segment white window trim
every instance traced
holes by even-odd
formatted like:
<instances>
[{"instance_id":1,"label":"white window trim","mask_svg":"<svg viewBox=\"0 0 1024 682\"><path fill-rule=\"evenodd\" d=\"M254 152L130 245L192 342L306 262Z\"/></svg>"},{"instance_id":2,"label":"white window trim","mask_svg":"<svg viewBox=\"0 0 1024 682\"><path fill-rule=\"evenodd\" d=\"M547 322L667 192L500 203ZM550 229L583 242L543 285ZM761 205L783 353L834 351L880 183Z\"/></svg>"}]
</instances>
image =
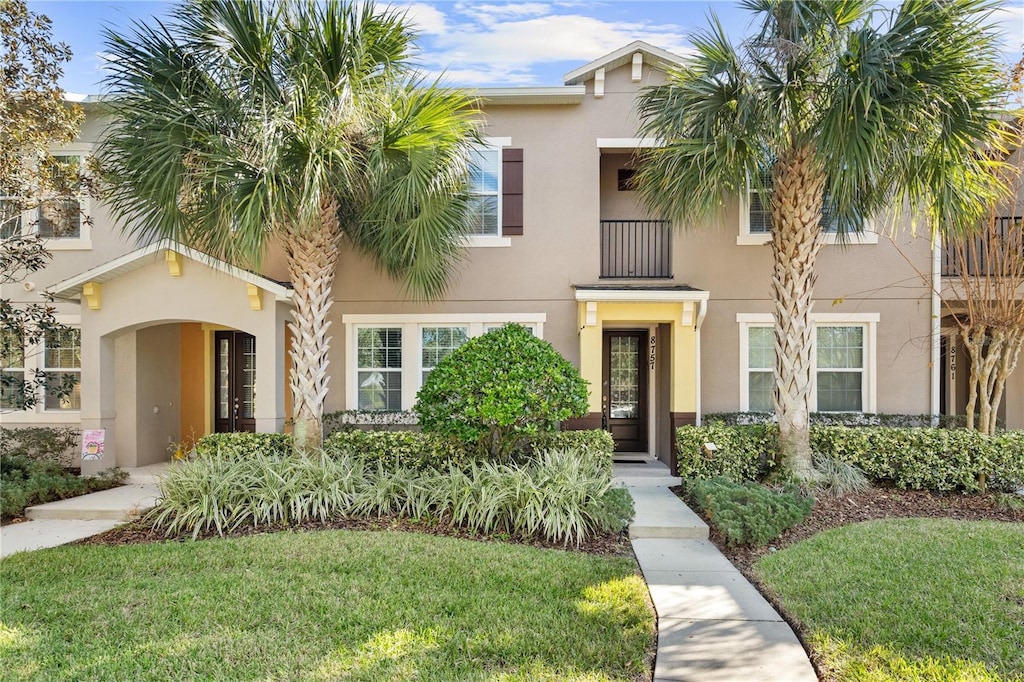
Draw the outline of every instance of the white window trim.
<instances>
[{"instance_id":1,"label":"white window trim","mask_svg":"<svg viewBox=\"0 0 1024 682\"><path fill-rule=\"evenodd\" d=\"M503 196L502 191L503 177L503 149L512 145L512 137L487 137L482 139L482 149L496 149L498 153L498 178L497 201L497 223L498 235L467 235L463 241L463 246L467 248L500 248L509 247L513 244L511 238L502 235L502 224Z\"/></svg>"},{"instance_id":2,"label":"white window trim","mask_svg":"<svg viewBox=\"0 0 1024 682\"><path fill-rule=\"evenodd\" d=\"M537 338L543 338L543 329L546 318L546 313L519 313L501 314L479 313L464 314L452 313L433 314L347 314L342 316L347 344L345 364L346 378L346 409L358 409L358 332L359 328L398 327L402 328L402 393L401 410L411 410L415 402L417 393L422 383L422 375L421 328L426 327L449 327L460 326L468 328L470 339L482 335L488 325L502 325L514 322L533 329Z\"/></svg>"},{"instance_id":3,"label":"white window trim","mask_svg":"<svg viewBox=\"0 0 1024 682\"><path fill-rule=\"evenodd\" d=\"M862 412L870 414L877 412L877 327L880 320L880 313L811 313L811 319L813 326L860 326L865 329L864 338L863 359L864 363L862 385ZM739 373L740 393L739 411L744 412L749 411L749 348L748 327L773 327L775 322L772 313L736 313L736 320L739 325L740 343ZM812 350L812 372L809 411L817 412L817 402L816 379L818 370L817 363L816 341Z\"/></svg>"},{"instance_id":4,"label":"white window trim","mask_svg":"<svg viewBox=\"0 0 1024 682\"><path fill-rule=\"evenodd\" d=\"M77 424L80 420L81 410L45 410L45 388L40 387L35 406L23 410L3 412L2 417L4 424ZM24 364L24 369L27 375L37 370L43 370L45 343L45 339L40 341L37 352L26 353ZM81 329L81 315L57 314L53 317L57 323L74 328ZM85 369L84 357L79 369L80 381Z\"/></svg>"},{"instance_id":5,"label":"white window trim","mask_svg":"<svg viewBox=\"0 0 1024 682\"><path fill-rule=\"evenodd\" d=\"M89 217L93 208L91 198L83 194L79 199L82 215L78 238L51 238L43 240L45 247L50 251L65 251L92 250L91 227ZM82 167L86 164L88 157L93 156L94 144L76 144L49 150L50 156L80 156ZM26 211L23 215L22 224L23 234L33 234L36 228L37 216L33 216L33 211Z\"/></svg>"},{"instance_id":6,"label":"white window trim","mask_svg":"<svg viewBox=\"0 0 1024 682\"><path fill-rule=\"evenodd\" d=\"M740 195L739 202L739 233L736 238L736 245L741 246L761 246L771 243L771 233L750 233L749 195L752 190L748 188L746 192ZM875 229L874 221L867 220L861 232L847 235L846 245L870 245L879 243L879 235ZM823 237L826 245L842 244L837 233L825 233Z\"/></svg>"}]
</instances>

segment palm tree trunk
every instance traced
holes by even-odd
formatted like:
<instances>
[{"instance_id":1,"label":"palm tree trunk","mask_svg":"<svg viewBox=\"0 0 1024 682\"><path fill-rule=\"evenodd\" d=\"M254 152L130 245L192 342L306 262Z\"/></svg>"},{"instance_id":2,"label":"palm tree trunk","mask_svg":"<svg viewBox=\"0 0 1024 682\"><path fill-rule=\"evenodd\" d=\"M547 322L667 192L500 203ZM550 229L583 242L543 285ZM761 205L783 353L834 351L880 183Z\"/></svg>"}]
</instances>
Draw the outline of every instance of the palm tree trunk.
<instances>
[{"instance_id":1,"label":"palm tree trunk","mask_svg":"<svg viewBox=\"0 0 1024 682\"><path fill-rule=\"evenodd\" d=\"M778 462L784 471L802 479L811 479L814 473L809 437L809 406L813 367L812 354L814 331L811 319L813 289L816 280L815 261L822 244L822 207L825 176L814 159L812 147L806 146L794 150L777 161L773 169L773 183L771 212L774 265L771 290L775 311L776 390L775 401L779 429L778 444Z\"/></svg>"},{"instance_id":2,"label":"palm tree trunk","mask_svg":"<svg viewBox=\"0 0 1024 682\"><path fill-rule=\"evenodd\" d=\"M336 202L332 199L321 204L321 222L313 229L299 229L288 233L285 245L289 275L293 286L293 321L288 324L293 336L290 353L293 364L290 386L293 397L293 435L296 452L307 453L320 449L323 442L323 407L328 388L329 377L327 373L330 337L326 334L331 324L328 315L332 302L332 288L338 260L340 228Z\"/></svg>"}]
</instances>

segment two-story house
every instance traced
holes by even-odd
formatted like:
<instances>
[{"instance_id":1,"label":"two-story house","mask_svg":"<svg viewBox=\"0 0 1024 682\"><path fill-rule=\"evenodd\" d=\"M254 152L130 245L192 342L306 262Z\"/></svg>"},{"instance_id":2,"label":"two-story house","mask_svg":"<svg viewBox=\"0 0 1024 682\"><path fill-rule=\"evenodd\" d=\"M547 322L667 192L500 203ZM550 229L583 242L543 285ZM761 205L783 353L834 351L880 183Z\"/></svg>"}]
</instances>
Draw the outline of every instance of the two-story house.
<instances>
[{"instance_id":1,"label":"two-story house","mask_svg":"<svg viewBox=\"0 0 1024 682\"><path fill-rule=\"evenodd\" d=\"M610 429L620 450L671 459L672 430L712 412L771 410L773 350L767 217L756 194L724 201L720 217L704 225L671 225L644 209L629 185L636 152L655 142L637 137L636 97L642 88L663 82L665 69L679 57L637 41L567 74L563 86L480 89L487 144L473 156L474 223L465 258L443 302L423 303L404 299L398 286L352 249L342 250L334 291L327 409L409 410L425 377L441 358L467 339L510 321L526 325L578 366L590 385L589 414L571 426ZM177 244L130 245L120 236L102 204L86 207L93 222L49 243L55 258L16 298L49 289L60 301L60 318L80 330L24 362L81 376L80 390L67 399L46 398L32 411L3 414L4 424L69 424L106 429L106 459L88 467L139 466L165 459L168 442L222 430L280 431L290 413L287 352L290 293L282 258L272 255L260 274L246 272ZM882 216L849 244L827 246L820 257L814 319L817 327L812 411L953 414L964 405L957 388L964 368L951 367L935 288L941 286L940 257L927 236L911 235L908 215ZM1007 427L1024 428L1024 370L1016 370L1002 408ZM87 121L78 144L60 153L87 155L104 128L99 110L86 102Z\"/></svg>"}]
</instances>

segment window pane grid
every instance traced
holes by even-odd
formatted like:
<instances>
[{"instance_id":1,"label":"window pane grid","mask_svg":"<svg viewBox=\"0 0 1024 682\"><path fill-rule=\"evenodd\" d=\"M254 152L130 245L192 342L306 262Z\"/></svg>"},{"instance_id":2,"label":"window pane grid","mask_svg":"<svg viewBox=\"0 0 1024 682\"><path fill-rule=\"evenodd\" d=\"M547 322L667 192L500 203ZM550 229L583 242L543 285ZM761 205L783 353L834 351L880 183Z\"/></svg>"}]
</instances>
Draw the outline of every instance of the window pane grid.
<instances>
[{"instance_id":1,"label":"window pane grid","mask_svg":"<svg viewBox=\"0 0 1024 682\"><path fill-rule=\"evenodd\" d=\"M48 410L79 410L81 406L81 386L80 377L81 355L81 329L70 328L47 333L44 342L43 369L46 373L46 381L44 407Z\"/></svg>"},{"instance_id":2,"label":"window pane grid","mask_svg":"<svg viewBox=\"0 0 1024 682\"><path fill-rule=\"evenodd\" d=\"M823 412L859 412L863 410L863 377L864 353L863 348L864 328L860 326L819 326L816 331L817 349L817 410Z\"/></svg>"},{"instance_id":3,"label":"window pane grid","mask_svg":"<svg viewBox=\"0 0 1024 682\"><path fill-rule=\"evenodd\" d=\"M474 235L499 235L499 199L501 156L499 149L478 149L470 152L469 159L469 188L468 233Z\"/></svg>"},{"instance_id":4,"label":"window pane grid","mask_svg":"<svg viewBox=\"0 0 1024 682\"><path fill-rule=\"evenodd\" d=\"M448 355L468 340L470 330L466 327L422 327L421 332L421 382L425 382L431 371Z\"/></svg>"},{"instance_id":5,"label":"window pane grid","mask_svg":"<svg viewBox=\"0 0 1024 682\"><path fill-rule=\"evenodd\" d=\"M358 410L400 411L402 407L402 328L359 328L357 332L357 354Z\"/></svg>"},{"instance_id":6,"label":"window pane grid","mask_svg":"<svg viewBox=\"0 0 1024 682\"><path fill-rule=\"evenodd\" d=\"M5 239L22 234L22 215L20 202L16 199L12 197L0 197L0 239Z\"/></svg>"}]
</instances>

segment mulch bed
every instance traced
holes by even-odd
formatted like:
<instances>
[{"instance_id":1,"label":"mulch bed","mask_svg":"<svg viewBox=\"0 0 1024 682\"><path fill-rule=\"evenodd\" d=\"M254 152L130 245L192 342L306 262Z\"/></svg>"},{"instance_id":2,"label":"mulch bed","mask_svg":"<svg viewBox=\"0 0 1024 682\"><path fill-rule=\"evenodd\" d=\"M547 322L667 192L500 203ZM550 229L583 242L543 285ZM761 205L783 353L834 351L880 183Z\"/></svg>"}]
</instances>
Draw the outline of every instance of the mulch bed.
<instances>
[{"instance_id":1,"label":"mulch bed","mask_svg":"<svg viewBox=\"0 0 1024 682\"><path fill-rule=\"evenodd\" d=\"M710 540L749 578L751 566L762 556L810 537L825 530L853 523L876 519L921 517L928 518L944 518L969 521L986 520L1012 522L1024 522L1024 510L1004 510L997 506L997 493L972 494L911 491L887 488L872 488L866 491L839 497L817 497L811 515L804 523L790 529L767 545L760 547L728 546L722 535L711 527ZM685 499L679 486L672 490Z\"/></svg>"},{"instance_id":2,"label":"mulch bed","mask_svg":"<svg viewBox=\"0 0 1024 682\"><path fill-rule=\"evenodd\" d=\"M364 519L334 519L324 522L313 521L290 525L279 524L256 527L248 526L225 532L222 537L215 531L207 531L199 534L198 539L205 540L223 537L240 537L287 531L298 532L311 532L328 530L379 531L417 532L438 536L452 537L483 542L497 542L518 544L547 549L558 549L607 556L632 556L631 546L625 534L608 534L595 537L579 545L556 543L537 538L525 538L503 535L486 536L450 524L445 521L419 521L395 516ZM77 545L106 545L111 546L160 542L191 541L192 533L169 537L140 520L73 543Z\"/></svg>"}]
</instances>

